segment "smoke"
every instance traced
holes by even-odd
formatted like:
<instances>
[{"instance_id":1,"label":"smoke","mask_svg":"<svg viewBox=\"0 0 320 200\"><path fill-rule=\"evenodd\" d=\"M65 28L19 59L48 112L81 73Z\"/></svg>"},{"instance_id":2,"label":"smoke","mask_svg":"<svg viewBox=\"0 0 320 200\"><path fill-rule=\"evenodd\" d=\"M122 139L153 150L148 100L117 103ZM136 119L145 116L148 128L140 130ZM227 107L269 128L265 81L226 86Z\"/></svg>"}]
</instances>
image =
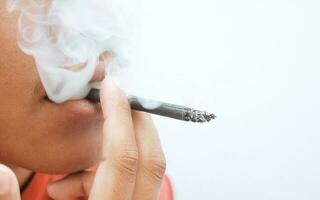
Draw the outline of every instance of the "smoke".
<instances>
[{"instance_id":1,"label":"smoke","mask_svg":"<svg viewBox=\"0 0 320 200\"><path fill-rule=\"evenodd\" d=\"M35 62L42 82L50 99L58 103L71 99L77 99L84 98L88 93L91 87L89 83L92 77L100 55L107 51L112 53L113 57L111 62L108 66L109 72L115 71L115 68L128 65L134 56L134 52L139 19L138 12L139 5L137 0L7 0L7 9L11 12L15 10L20 11L20 16L18 22L18 43L23 52L34 57Z\"/></svg>"}]
</instances>

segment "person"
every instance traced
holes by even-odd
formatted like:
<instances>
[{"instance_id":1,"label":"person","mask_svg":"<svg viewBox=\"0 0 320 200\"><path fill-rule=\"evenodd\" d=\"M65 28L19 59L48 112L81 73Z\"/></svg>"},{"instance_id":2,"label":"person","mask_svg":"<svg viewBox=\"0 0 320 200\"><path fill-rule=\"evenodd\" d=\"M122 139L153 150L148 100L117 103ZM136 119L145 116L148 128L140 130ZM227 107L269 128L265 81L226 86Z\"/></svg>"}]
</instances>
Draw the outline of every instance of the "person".
<instances>
[{"instance_id":1,"label":"person","mask_svg":"<svg viewBox=\"0 0 320 200\"><path fill-rule=\"evenodd\" d=\"M5 2L1 0L0 10L0 116L0 200L13 200L80 199L87 198L95 200L110 199L117 199L154 200L159 198L159 192L162 200L173 200L172 190L169 179L165 175L166 164L164 155L156 129L149 115L139 112L131 111L124 93L110 78L99 75L101 70L96 70L95 81L102 81L101 104L95 104L85 100L73 100L58 104L54 103L47 98L32 57L28 56L21 51L17 44L17 13L7 13L5 6ZM58 176L53 174L64 174Z\"/></svg>"}]
</instances>

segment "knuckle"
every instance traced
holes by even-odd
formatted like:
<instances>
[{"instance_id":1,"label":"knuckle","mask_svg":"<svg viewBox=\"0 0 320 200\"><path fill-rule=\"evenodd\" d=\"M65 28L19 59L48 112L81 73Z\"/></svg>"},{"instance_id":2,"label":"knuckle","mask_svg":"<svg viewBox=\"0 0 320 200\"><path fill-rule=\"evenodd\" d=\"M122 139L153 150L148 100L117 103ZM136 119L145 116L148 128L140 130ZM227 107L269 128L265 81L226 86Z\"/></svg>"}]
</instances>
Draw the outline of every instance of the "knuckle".
<instances>
[{"instance_id":1,"label":"knuckle","mask_svg":"<svg viewBox=\"0 0 320 200\"><path fill-rule=\"evenodd\" d=\"M118 152L117 155L114 156L113 161L116 165L122 174L123 173L124 173L128 175L135 175L137 172L139 159L138 152L137 150L132 150L132 149L130 150L123 150Z\"/></svg>"},{"instance_id":2,"label":"knuckle","mask_svg":"<svg viewBox=\"0 0 320 200\"><path fill-rule=\"evenodd\" d=\"M106 113L116 111L116 112L125 113L131 113L131 111L129 103L126 96L122 91L119 91L115 94L108 94L107 97L101 99L101 104L102 108L105 112L105 114L106 116L103 117L107 118L108 114L107 116Z\"/></svg>"},{"instance_id":3,"label":"knuckle","mask_svg":"<svg viewBox=\"0 0 320 200\"><path fill-rule=\"evenodd\" d=\"M145 172L152 178L157 181L161 181L163 179L166 169L166 160L164 155L162 153L155 155L144 160L144 161L142 165L144 169Z\"/></svg>"},{"instance_id":4,"label":"knuckle","mask_svg":"<svg viewBox=\"0 0 320 200\"><path fill-rule=\"evenodd\" d=\"M128 112L129 111L131 112L130 108L129 103L125 95L123 93L122 95L114 96L109 101L110 104L112 104L112 107Z\"/></svg>"},{"instance_id":5,"label":"knuckle","mask_svg":"<svg viewBox=\"0 0 320 200\"><path fill-rule=\"evenodd\" d=\"M130 113L131 111L131 110L127 100L126 99L122 99L119 101L114 102L114 107L118 108L116 109L123 111L121 112Z\"/></svg>"}]
</instances>

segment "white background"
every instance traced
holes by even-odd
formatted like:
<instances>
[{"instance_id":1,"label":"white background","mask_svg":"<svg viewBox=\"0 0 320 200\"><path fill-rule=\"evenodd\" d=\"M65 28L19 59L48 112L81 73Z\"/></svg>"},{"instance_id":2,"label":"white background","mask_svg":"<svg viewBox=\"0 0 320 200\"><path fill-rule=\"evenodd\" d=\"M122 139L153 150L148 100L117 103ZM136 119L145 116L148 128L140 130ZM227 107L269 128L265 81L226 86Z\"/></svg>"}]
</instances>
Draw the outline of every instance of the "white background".
<instances>
[{"instance_id":1,"label":"white background","mask_svg":"<svg viewBox=\"0 0 320 200\"><path fill-rule=\"evenodd\" d=\"M153 95L168 101L185 104L215 112L218 117L214 123L199 125L160 118L155 118L167 157L168 173L174 184L176 199L181 200L206 199L219 200L270 200L299 200L320 199L320 87L320 1L312 0L163 0L144 0L144 21L143 42L146 62L149 68L139 72L142 77L141 82Z\"/></svg>"}]
</instances>

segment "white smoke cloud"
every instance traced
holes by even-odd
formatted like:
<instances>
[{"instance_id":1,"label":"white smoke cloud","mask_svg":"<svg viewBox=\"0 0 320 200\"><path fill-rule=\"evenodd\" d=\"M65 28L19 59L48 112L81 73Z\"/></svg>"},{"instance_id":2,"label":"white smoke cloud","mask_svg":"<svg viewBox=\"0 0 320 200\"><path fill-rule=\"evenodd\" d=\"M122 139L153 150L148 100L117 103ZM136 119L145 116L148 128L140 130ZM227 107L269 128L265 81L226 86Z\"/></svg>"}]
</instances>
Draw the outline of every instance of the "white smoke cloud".
<instances>
[{"instance_id":1,"label":"white smoke cloud","mask_svg":"<svg viewBox=\"0 0 320 200\"><path fill-rule=\"evenodd\" d=\"M138 0L7 0L7 8L9 12L17 10L21 13L18 22L18 43L23 52L34 57L42 82L50 99L58 103L71 99L79 99L85 97L90 89L89 81L91 80L99 57L103 52L108 51L112 53L114 58L107 68L112 71L114 67L126 65L132 57L134 50L135 34L138 26Z\"/></svg>"}]
</instances>

